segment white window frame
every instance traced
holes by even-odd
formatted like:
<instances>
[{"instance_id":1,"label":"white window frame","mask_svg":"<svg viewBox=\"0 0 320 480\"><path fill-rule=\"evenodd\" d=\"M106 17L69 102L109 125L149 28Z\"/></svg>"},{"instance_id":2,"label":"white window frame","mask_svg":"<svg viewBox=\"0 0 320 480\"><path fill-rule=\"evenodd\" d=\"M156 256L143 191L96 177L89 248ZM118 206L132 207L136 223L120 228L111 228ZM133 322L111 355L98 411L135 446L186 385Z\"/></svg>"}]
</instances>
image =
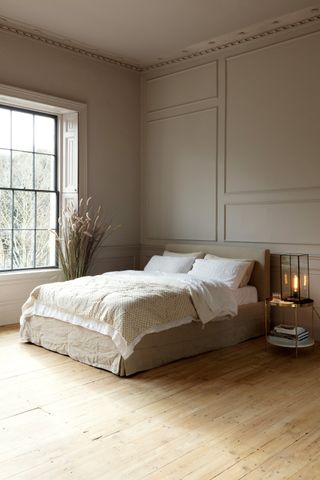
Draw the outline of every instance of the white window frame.
<instances>
[{"instance_id":1,"label":"white window frame","mask_svg":"<svg viewBox=\"0 0 320 480\"><path fill-rule=\"evenodd\" d=\"M60 196L59 209L61 214L61 208L69 199L73 200L78 197L85 199L87 198L87 105L83 103L73 101L62 98L9 86L4 84L0 84L0 104L21 108L25 108L45 113L50 113L58 116L58 157L60 162L59 175L59 185L58 185ZM76 149L76 154L78 158L78 175L77 188L66 184L64 180L65 160L67 148L68 140L66 132L68 128L68 120L74 118L77 116L77 137L76 146L73 138L73 148ZM38 270L10 271L0 273L0 284L4 281L10 280L11 281L15 278L19 281L32 277L33 275L42 276L50 275L52 278L52 268L44 270Z\"/></svg>"}]
</instances>

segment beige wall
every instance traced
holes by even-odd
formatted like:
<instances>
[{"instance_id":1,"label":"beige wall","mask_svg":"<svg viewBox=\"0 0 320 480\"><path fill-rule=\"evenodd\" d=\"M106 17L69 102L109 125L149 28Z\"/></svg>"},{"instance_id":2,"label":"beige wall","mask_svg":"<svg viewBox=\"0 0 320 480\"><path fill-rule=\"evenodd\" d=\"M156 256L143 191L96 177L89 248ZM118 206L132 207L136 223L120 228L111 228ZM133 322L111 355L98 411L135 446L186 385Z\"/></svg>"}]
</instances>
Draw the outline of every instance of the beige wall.
<instances>
[{"instance_id":1,"label":"beige wall","mask_svg":"<svg viewBox=\"0 0 320 480\"><path fill-rule=\"evenodd\" d=\"M139 99L140 79L137 73L117 67L110 66L31 40L0 32L0 83L6 84L72 100L86 103L88 108L88 192L103 206L105 213L113 217L115 222L123 224L123 228L110 241L119 244L137 244L139 239L139 121L140 103Z\"/></svg>"},{"instance_id":2,"label":"beige wall","mask_svg":"<svg viewBox=\"0 0 320 480\"><path fill-rule=\"evenodd\" d=\"M0 33L0 83L85 103L87 104L88 146L88 193L94 196L97 203L102 205L104 213L122 226L108 241L109 245L115 244L117 247L101 248L95 270L100 272L109 268L133 268L138 253L139 235L139 187L140 109L140 79L138 74L121 68L106 65L99 62L30 40L5 33ZM16 322L18 318L19 307L32 287L42 281L34 275L30 275L25 282L16 276L10 283L10 288L0 280L0 324Z\"/></svg>"},{"instance_id":3,"label":"beige wall","mask_svg":"<svg viewBox=\"0 0 320 480\"><path fill-rule=\"evenodd\" d=\"M101 272L107 269L132 268L137 261L139 238L139 209L141 181L141 233L142 253L158 252L167 241L244 244L251 243L268 247L274 253L272 270L275 290L278 273L278 253L303 251L311 254L312 295L320 304L320 224L317 217L320 198L319 173L319 98L318 88L320 77L319 57L320 35L308 27L231 49L225 52L144 75L142 94L143 132L141 170L139 165L140 133L140 79L138 74L111 66L8 34L0 33L1 83L86 103L88 107L88 190L112 217L124 226L109 240L116 247L106 246L100 250L95 272ZM21 303L32 285L40 282L35 276L25 284L13 279L14 289L0 287L0 324L16 320L17 310L13 315L12 305ZM14 299L9 293L13 291L18 292Z\"/></svg>"},{"instance_id":4,"label":"beige wall","mask_svg":"<svg viewBox=\"0 0 320 480\"><path fill-rule=\"evenodd\" d=\"M319 93L320 77L320 33L306 29L297 33L255 42L191 63L145 74L144 79L143 111L144 127L142 182L142 253L156 251L168 241L190 242L195 241L260 245L270 249L273 254L272 262L273 290L278 291L279 259L277 254L284 251L311 253L311 293L320 309L319 263L320 259L320 225L319 218L320 196L320 97Z\"/></svg>"}]
</instances>

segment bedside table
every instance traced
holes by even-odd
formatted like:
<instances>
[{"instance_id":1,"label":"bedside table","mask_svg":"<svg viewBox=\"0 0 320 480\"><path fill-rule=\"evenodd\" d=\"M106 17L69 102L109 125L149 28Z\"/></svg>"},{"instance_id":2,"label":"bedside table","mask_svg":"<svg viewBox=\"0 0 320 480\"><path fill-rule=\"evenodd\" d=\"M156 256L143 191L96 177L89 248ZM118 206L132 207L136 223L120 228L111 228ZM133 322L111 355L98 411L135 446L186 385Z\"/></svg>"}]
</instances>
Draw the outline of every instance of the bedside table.
<instances>
[{"instance_id":1,"label":"bedside table","mask_svg":"<svg viewBox=\"0 0 320 480\"><path fill-rule=\"evenodd\" d=\"M302 348L314 347L315 343L314 336L314 302L312 301L305 303L296 303L287 301L277 300L271 298L265 299L265 328L266 350L270 344L278 347L295 349L295 356L298 357L298 350ZM298 336L296 334L294 338L290 339L270 334L270 312L271 308L287 308L293 310L294 318L294 322L293 327L295 327L295 332L297 332L298 326L298 312L303 309L311 308L311 319L312 323L310 336L302 340L298 340Z\"/></svg>"}]
</instances>

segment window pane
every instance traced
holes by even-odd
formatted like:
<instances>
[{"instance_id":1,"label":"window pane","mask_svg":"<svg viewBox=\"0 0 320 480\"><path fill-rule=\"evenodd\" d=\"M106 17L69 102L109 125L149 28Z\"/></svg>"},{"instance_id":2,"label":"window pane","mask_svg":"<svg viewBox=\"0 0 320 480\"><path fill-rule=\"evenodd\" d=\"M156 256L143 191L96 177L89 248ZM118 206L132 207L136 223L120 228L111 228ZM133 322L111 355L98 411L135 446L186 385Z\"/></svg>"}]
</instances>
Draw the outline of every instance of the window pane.
<instances>
[{"instance_id":1,"label":"window pane","mask_svg":"<svg viewBox=\"0 0 320 480\"><path fill-rule=\"evenodd\" d=\"M41 229L55 229L56 227L57 216L56 209L57 211L56 200L56 193L47 193L37 192L37 207L36 228Z\"/></svg>"},{"instance_id":2,"label":"window pane","mask_svg":"<svg viewBox=\"0 0 320 480\"><path fill-rule=\"evenodd\" d=\"M33 153L18 152L14 151L12 153L12 188L33 188Z\"/></svg>"},{"instance_id":3,"label":"window pane","mask_svg":"<svg viewBox=\"0 0 320 480\"><path fill-rule=\"evenodd\" d=\"M34 231L22 230L20 231L14 231L13 236L13 268L19 269L24 268L34 268Z\"/></svg>"},{"instance_id":4,"label":"window pane","mask_svg":"<svg viewBox=\"0 0 320 480\"><path fill-rule=\"evenodd\" d=\"M9 191L5 190L0 190L0 229L11 229L12 227L12 193L9 189Z\"/></svg>"},{"instance_id":5,"label":"window pane","mask_svg":"<svg viewBox=\"0 0 320 480\"><path fill-rule=\"evenodd\" d=\"M11 231L0 230L0 270L6 270L11 269Z\"/></svg>"},{"instance_id":6,"label":"window pane","mask_svg":"<svg viewBox=\"0 0 320 480\"><path fill-rule=\"evenodd\" d=\"M16 150L33 151L33 116L32 114L14 111L12 111L12 148Z\"/></svg>"},{"instance_id":7,"label":"window pane","mask_svg":"<svg viewBox=\"0 0 320 480\"><path fill-rule=\"evenodd\" d=\"M35 193L31 192L15 191L14 194L14 229L31 229L35 228Z\"/></svg>"},{"instance_id":8,"label":"window pane","mask_svg":"<svg viewBox=\"0 0 320 480\"><path fill-rule=\"evenodd\" d=\"M55 123L53 118L41 116L39 115L35 115L35 152L44 153L55 154Z\"/></svg>"},{"instance_id":9,"label":"window pane","mask_svg":"<svg viewBox=\"0 0 320 480\"><path fill-rule=\"evenodd\" d=\"M10 171L11 155L9 150L0 150L0 187L10 187Z\"/></svg>"},{"instance_id":10,"label":"window pane","mask_svg":"<svg viewBox=\"0 0 320 480\"><path fill-rule=\"evenodd\" d=\"M36 154L35 157L35 188L42 190L54 190L55 185L54 184L55 174L54 161L54 157L50 155Z\"/></svg>"},{"instance_id":11,"label":"window pane","mask_svg":"<svg viewBox=\"0 0 320 480\"><path fill-rule=\"evenodd\" d=\"M56 117L43 115L37 112L0 107L0 270L9 270L47 267L57 265L55 237L49 230L55 230L57 226L58 199L56 190Z\"/></svg>"},{"instance_id":12,"label":"window pane","mask_svg":"<svg viewBox=\"0 0 320 480\"><path fill-rule=\"evenodd\" d=\"M54 266L56 265L55 246L55 238L54 234L46 230L36 231L36 267L41 267Z\"/></svg>"},{"instance_id":13,"label":"window pane","mask_svg":"<svg viewBox=\"0 0 320 480\"><path fill-rule=\"evenodd\" d=\"M0 148L11 148L11 114L10 110L2 108L0 108Z\"/></svg>"}]
</instances>

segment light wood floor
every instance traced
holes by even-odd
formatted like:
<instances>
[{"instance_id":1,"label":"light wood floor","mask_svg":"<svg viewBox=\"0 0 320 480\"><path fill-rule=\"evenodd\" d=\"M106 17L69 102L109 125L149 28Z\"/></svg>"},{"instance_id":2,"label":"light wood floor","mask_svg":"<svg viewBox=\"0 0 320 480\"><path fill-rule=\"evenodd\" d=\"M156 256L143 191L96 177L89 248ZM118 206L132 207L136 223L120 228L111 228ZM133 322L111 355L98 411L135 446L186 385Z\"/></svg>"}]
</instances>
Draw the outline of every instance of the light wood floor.
<instances>
[{"instance_id":1,"label":"light wood floor","mask_svg":"<svg viewBox=\"0 0 320 480\"><path fill-rule=\"evenodd\" d=\"M1 327L0 332L0 479L33 480L95 479L126 480L212 480L320 479L320 350L305 352L296 360L290 352L281 350L264 351L264 342L260 339L179 362L123 380L111 374L76 362L68 358L32 345L19 344L17 328Z\"/></svg>"}]
</instances>

